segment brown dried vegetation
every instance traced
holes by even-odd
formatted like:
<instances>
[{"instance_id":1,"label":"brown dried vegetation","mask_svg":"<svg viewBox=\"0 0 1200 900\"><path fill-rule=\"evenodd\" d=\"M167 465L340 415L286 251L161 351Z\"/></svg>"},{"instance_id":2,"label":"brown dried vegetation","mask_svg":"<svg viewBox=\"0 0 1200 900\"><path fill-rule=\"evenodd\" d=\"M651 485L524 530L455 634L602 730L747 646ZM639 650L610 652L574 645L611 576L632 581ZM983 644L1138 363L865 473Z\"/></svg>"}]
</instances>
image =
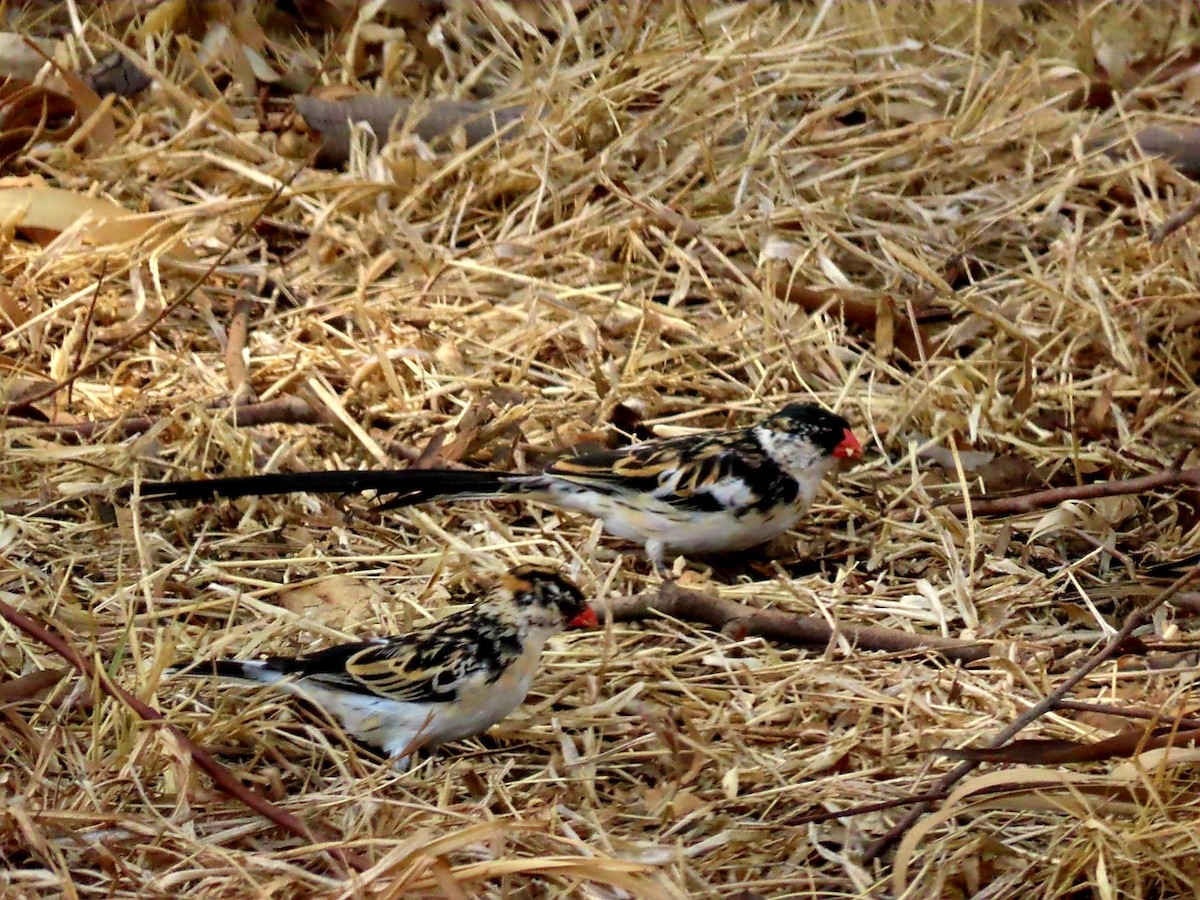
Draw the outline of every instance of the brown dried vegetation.
<instances>
[{"instance_id":1,"label":"brown dried vegetation","mask_svg":"<svg viewBox=\"0 0 1200 900\"><path fill-rule=\"evenodd\" d=\"M117 0L11 9L8 28L39 40L0 42L0 158L0 358L5 416L0 488L0 599L58 632L96 674L65 672L63 657L8 623L0 649L0 883L6 893L84 896L704 896L1014 896L1161 896L1190 892L1199 878L1195 752L1163 736L1163 725L1193 733L1197 592L1184 587L1009 750L973 755L985 764L880 856L865 852L952 766L938 749L980 748L1055 689L1200 551L1200 494L1193 478L1152 477L1131 496L1074 487L1200 467L1200 273L1186 218L1150 237L1198 197L1190 166L1200 16L1189 4L919 3L264 3ZM517 561L563 563L601 606L628 603L658 586L637 549L599 536L591 521L518 505L450 505L379 518L363 499L271 498L179 508L113 504L113 488L133 480L332 467L465 463L527 468L568 447L743 422L796 397L817 398L855 421L869 456L822 493L809 523L760 558L692 562L683 586L733 602L846 626L988 645L992 655L967 663L929 651L869 652L835 631L823 646L800 648L654 612L554 643L528 704L484 739L448 747L403 776L330 730L323 716L272 694L163 678L180 656L295 652L408 626ZM173 730L141 718L113 687L119 684L312 834L303 839L216 789ZM971 496L1067 490L997 517L972 511ZM366 94L374 125L341 128L335 105Z\"/></svg>"}]
</instances>

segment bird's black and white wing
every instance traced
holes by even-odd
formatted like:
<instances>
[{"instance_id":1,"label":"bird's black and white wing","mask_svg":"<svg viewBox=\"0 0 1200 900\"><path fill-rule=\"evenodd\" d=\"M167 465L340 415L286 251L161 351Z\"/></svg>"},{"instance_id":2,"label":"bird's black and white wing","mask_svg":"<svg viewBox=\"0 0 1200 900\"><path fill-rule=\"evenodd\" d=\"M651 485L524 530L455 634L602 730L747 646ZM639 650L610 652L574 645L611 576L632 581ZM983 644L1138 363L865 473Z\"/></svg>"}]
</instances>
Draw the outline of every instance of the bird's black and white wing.
<instances>
[{"instance_id":1,"label":"bird's black and white wing","mask_svg":"<svg viewBox=\"0 0 1200 900\"><path fill-rule=\"evenodd\" d=\"M458 700L465 687L494 683L522 650L515 627L491 618L450 616L429 629L410 635L332 647L304 657L272 660L274 665L281 673L315 685L407 703L449 703Z\"/></svg>"},{"instance_id":2,"label":"bird's black and white wing","mask_svg":"<svg viewBox=\"0 0 1200 900\"><path fill-rule=\"evenodd\" d=\"M795 498L796 486L764 453L753 437L744 433L687 436L635 445L621 449L559 459L546 468L545 474L583 488L634 495L643 494L681 510L711 512L753 509L771 503L790 502Z\"/></svg>"}]
</instances>

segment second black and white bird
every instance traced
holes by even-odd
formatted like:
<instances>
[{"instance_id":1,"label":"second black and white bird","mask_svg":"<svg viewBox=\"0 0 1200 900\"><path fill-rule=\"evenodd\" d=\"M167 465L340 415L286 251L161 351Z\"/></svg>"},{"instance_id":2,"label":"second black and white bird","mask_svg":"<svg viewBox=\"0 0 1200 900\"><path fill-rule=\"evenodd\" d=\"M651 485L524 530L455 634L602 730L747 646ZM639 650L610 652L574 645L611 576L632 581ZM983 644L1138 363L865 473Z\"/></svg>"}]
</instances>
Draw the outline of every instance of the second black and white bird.
<instances>
[{"instance_id":1,"label":"second black and white bird","mask_svg":"<svg viewBox=\"0 0 1200 900\"><path fill-rule=\"evenodd\" d=\"M597 516L610 534L642 543L657 568L664 568L666 552L699 553L739 550L767 542L793 527L810 506L823 480L839 459L861 458L863 448L844 418L813 404L792 404L748 427L648 441L613 450L560 458L540 472L527 474L484 470L442 469L371 470L291 473L141 484L140 496L158 500L188 500L304 492L350 492L370 490L393 495L384 508L409 506L443 498L484 499L519 497Z\"/></svg>"},{"instance_id":2,"label":"second black and white bird","mask_svg":"<svg viewBox=\"0 0 1200 900\"><path fill-rule=\"evenodd\" d=\"M318 705L341 722L346 732L394 757L402 770L416 750L478 734L505 718L523 702L537 670L547 640L565 629L597 627L597 616L574 584L552 569L522 565L508 572L481 601L466 609L402 635L334 646L310 655L249 660L228 659L184 662L168 672L276 686Z\"/></svg>"}]
</instances>

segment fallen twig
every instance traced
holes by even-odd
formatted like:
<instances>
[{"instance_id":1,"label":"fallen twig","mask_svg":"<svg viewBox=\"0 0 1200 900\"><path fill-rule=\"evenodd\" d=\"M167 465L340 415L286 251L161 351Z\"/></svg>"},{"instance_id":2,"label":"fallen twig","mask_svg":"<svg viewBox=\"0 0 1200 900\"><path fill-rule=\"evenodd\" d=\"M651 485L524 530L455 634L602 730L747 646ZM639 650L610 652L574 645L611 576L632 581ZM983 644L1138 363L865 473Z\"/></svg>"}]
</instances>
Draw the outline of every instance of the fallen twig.
<instances>
[{"instance_id":1,"label":"fallen twig","mask_svg":"<svg viewBox=\"0 0 1200 900\"><path fill-rule=\"evenodd\" d=\"M779 823L780 827L794 827L811 824L816 824L861 816L918 803L930 803L950 797L950 791L935 791L852 806L841 810L828 811L798 816Z\"/></svg>"},{"instance_id":2,"label":"fallen twig","mask_svg":"<svg viewBox=\"0 0 1200 900\"><path fill-rule=\"evenodd\" d=\"M782 824L789 826L813 824L855 817L920 803L930 803L946 799L952 794L951 790L947 789L914 794L848 807L844 809L803 815L788 820ZM1131 707L1120 707L1082 701L1061 700L1056 709L1099 713L1124 718L1160 721L1162 728L1174 728L1190 730L1200 729L1200 719L1184 717L1166 720L1161 711ZM981 789L978 794L989 794L1025 791L1026 786L1009 783ZM1173 740L1178 741L1185 731L1175 731ZM1142 749L1153 749L1148 745Z\"/></svg>"},{"instance_id":3,"label":"fallen twig","mask_svg":"<svg viewBox=\"0 0 1200 900\"><path fill-rule=\"evenodd\" d=\"M1160 243L1169 235L1191 222L1200 212L1200 198L1193 201L1181 211L1172 216L1151 230L1150 241L1155 244Z\"/></svg>"},{"instance_id":4,"label":"fallen twig","mask_svg":"<svg viewBox=\"0 0 1200 900\"><path fill-rule=\"evenodd\" d=\"M1003 746L1030 724L1054 709L1085 677L1118 652L1122 645L1136 629L1149 621L1154 611L1169 600L1176 593L1200 575L1200 563L1187 571L1150 602L1130 613L1121 627L1097 653L1082 662L1054 691L1017 718L990 741L987 747L993 749ZM916 806L865 851L863 861L871 862L892 847L933 804L927 801ZM932 785L928 793L936 793L948 790L980 764L975 760L965 760Z\"/></svg>"},{"instance_id":5,"label":"fallen twig","mask_svg":"<svg viewBox=\"0 0 1200 900\"><path fill-rule=\"evenodd\" d=\"M247 373L243 354L246 348L249 331L250 314L253 309L253 304L249 299L238 299L234 305L229 326L226 333L225 365L233 402L237 403L246 391Z\"/></svg>"},{"instance_id":6,"label":"fallen twig","mask_svg":"<svg viewBox=\"0 0 1200 900\"><path fill-rule=\"evenodd\" d=\"M1096 713L1130 719L1151 720L1182 729L1200 729L1200 719L1192 717L1182 717L1172 718L1167 716L1160 710L1137 707L1121 707L1085 701L1062 700L1058 705L1057 709Z\"/></svg>"},{"instance_id":7,"label":"fallen twig","mask_svg":"<svg viewBox=\"0 0 1200 900\"><path fill-rule=\"evenodd\" d=\"M95 287L91 293L91 297L83 328L83 335L76 348L71 368L77 368L81 365L84 352L89 343L90 330L94 319L96 305L105 282L108 266L108 256L102 259ZM68 386L67 403L69 407L73 402L73 393L74 385ZM30 46L35 46L29 38L25 37L25 43ZM47 61L52 63L57 69L57 64L47 57Z\"/></svg>"},{"instance_id":8,"label":"fallen twig","mask_svg":"<svg viewBox=\"0 0 1200 900\"><path fill-rule=\"evenodd\" d=\"M297 397L283 397L271 401L227 407L210 407L214 409L229 409L234 425L244 427L278 423L299 424L318 424L328 421L328 416ZM161 416L147 415L77 423L47 424L10 416L8 422L11 427L31 427L39 438L48 438L64 435L85 439L110 430L116 438L122 438L147 431L162 420Z\"/></svg>"},{"instance_id":9,"label":"fallen twig","mask_svg":"<svg viewBox=\"0 0 1200 900\"><path fill-rule=\"evenodd\" d=\"M109 678L105 672L98 670L65 639L0 599L0 616L33 638L48 646L90 681L96 682L105 693L123 703L144 720L157 722L172 733L200 769L208 774L217 788L266 818L279 827L311 843L315 843L316 839L307 825L294 815L280 808L261 795L247 788L210 754L190 739L177 727L165 721L163 715L146 704ZM341 862L359 871L365 871L370 865L357 855L330 845L327 851Z\"/></svg>"},{"instance_id":10,"label":"fallen twig","mask_svg":"<svg viewBox=\"0 0 1200 900\"><path fill-rule=\"evenodd\" d=\"M658 591L617 598L612 604L611 615L615 621L644 619L658 613L685 620L701 622L721 629L738 638L753 635L793 644L825 645L837 634L861 649L895 652L932 650L949 659L965 663L981 660L991 655L991 645L916 634L875 626L838 625L835 631L824 619L771 609L759 609L713 595L681 588L669 581Z\"/></svg>"},{"instance_id":11,"label":"fallen twig","mask_svg":"<svg viewBox=\"0 0 1200 900\"><path fill-rule=\"evenodd\" d=\"M940 748L934 752L948 758L990 763L1052 766L1103 761L1114 758L1131 758L1146 751L1168 747L1177 747L1196 742L1200 737L1200 729L1176 730L1169 726L1141 731L1126 731L1092 742L1063 739L1037 739L1013 741L999 748Z\"/></svg>"},{"instance_id":12,"label":"fallen twig","mask_svg":"<svg viewBox=\"0 0 1200 900\"><path fill-rule=\"evenodd\" d=\"M55 686L66 675L68 670L59 668L36 670L25 675L0 683L0 705L31 700Z\"/></svg>"},{"instance_id":13,"label":"fallen twig","mask_svg":"<svg viewBox=\"0 0 1200 900\"><path fill-rule=\"evenodd\" d=\"M952 792L947 790L908 794L908 796L849 806L845 809L816 812L790 819L783 823L790 827L827 822L867 815L917 803L932 803L948 798ZM1181 718L1164 721L1162 711L1135 707L1115 707L1105 703L1088 703L1083 701L1065 700L1057 704L1057 709L1072 709L1087 713L1101 713L1128 719L1149 719L1163 721L1164 728L1180 728L1188 731L1176 731L1157 740L1163 746L1181 741L1183 735L1200 727L1200 719ZM1003 784L984 788L977 793L984 794L1018 792L1029 790L1025 785ZM1150 750L1154 747L1148 743L1140 749Z\"/></svg>"},{"instance_id":14,"label":"fallen twig","mask_svg":"<svg viewBox=\"0 0 1200 900\"><path fill-rule=\"evenodd\" d=\"M970 499L970 510L973 515L1024 513L1055 505L1067 500L1096 498L1144 493L1158 487L1181 485L1200 486L1200 468L1185 469L1171 469L1145 476L1129 479L1118 479L1082 485L1049 489L1015 496L990 498L986 496ZM946 505L951 514L959 518L967 516L967 503L954 503Z\"/></svg>"},{"instance_id":15,"label":"fallen twig","mask_svg":"<svg viewBox=\"0 0 1200 900\"><path fill-rule=\"evenodd\" d=\"M889 309L893 318L894 346L912 360L921 360L924 347L929 346L929 341L909 314L902 315L895 308L895 301L885 294L879 297L834 290L819 290L792 283L783 283L776 288L776 296L781 300L798 305L810 313L828 309L841 313L846 322L865 331L871 331L876 328L881 304Z\"/></svg>"},{"instance_id":16,"label":"fallen twig","mask_svg":"<svg viewBox=\"0 0 1200 900\"><path fill-rule=\"evenodd\" d=\"M779 823L782 826L790 827L834 821L888 810L917 803L930 803L950 798L952 792L948 790L932 791L852 806L839 810L808 814L788 819ZM976 792L977 795L1020 794L1028 791L1031 785L1017 783L1005 783L983 788Z\"/></svg>"}]
</instances>

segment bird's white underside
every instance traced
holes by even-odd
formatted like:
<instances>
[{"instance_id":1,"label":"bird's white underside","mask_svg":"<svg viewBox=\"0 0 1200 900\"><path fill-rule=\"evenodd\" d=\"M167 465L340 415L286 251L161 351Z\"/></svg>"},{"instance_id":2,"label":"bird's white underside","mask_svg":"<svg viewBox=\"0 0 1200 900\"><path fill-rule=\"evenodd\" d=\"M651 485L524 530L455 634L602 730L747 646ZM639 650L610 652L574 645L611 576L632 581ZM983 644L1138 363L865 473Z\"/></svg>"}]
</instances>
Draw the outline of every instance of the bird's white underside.
<instances>
[{"instance_id":1,"label":"bird's white underside","mask_svg":"<svg viewBox=\"0 0 1200 900\"><path fill-rule=\"evenodd\" d=\"M750 488L739 479L730 478L707 489L717 502L733 504L733 509L697 513L672 505L659 498L673 491L674 481L667 482L651 495L630 496L602 493L564 480L551 482L546 491L546 499L558 506L584 512L601 519L607 532L617 537L644 542L649 555L659 564L662 550L669 549L685 553L721 552L744 549L770 541L792 528L810 506L824 478L836 463L835 459L787 446L773 448L764 441L767 450L778 453L780 462L799 483L799 492L794 502L765 511L751 510L739 513L735 510L753 496Z\"/></svg>"}]
</instances>

